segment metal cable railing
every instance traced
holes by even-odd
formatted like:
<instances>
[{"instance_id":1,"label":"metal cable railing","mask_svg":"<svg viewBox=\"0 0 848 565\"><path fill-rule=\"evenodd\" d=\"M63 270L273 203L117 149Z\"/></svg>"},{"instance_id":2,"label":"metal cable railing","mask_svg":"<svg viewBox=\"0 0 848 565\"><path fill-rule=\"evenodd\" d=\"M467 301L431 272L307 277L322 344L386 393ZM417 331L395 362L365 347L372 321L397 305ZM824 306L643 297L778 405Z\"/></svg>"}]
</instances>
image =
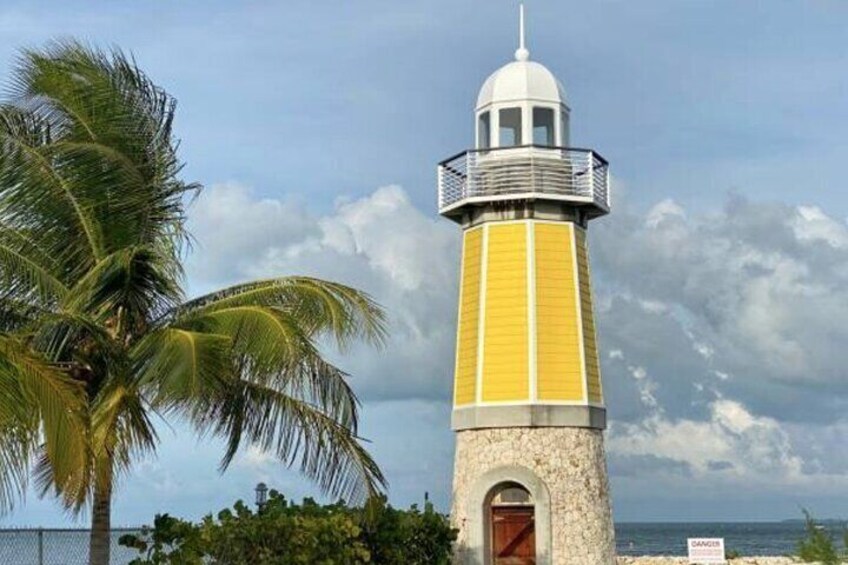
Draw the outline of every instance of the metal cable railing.
<instances>
[{"instance_id":1,"label":"metal cable railing","mask_svg":"<svg viewBox=\"0 0 848 565\"><path fill-rule=\"evenodd\" d=\"M609 178L607 161L592 150L529 145L524 146L465 151L440 163L438 169L438 203L440 212L445 213L465 203L531 198L549 198L595 205L605 212L609 211Z\"/></svg>"}]
</instances>

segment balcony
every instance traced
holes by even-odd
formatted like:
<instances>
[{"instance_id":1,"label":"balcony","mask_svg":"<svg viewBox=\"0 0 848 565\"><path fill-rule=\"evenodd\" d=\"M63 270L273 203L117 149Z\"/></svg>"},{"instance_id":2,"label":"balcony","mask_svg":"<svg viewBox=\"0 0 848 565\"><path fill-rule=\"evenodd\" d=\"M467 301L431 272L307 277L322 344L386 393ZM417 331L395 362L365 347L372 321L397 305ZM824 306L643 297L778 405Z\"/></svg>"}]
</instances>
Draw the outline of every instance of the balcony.
<instances>
[{"instance_id":1,"label":"balcony","mask_svg":"<svg viewBox=\"0 0 848 565\"><path fill-rule=\"evenodd\" d=\"M552 200L572 203L576 206L585 207L589 216L600 216L609 212L609 165L605 159L593 151L584 149L528 145L465 151L440 163L438 167L438 198L439 212L446 216L459 216L463 207L487 203L520 200Z\"/></svg>"}]
</instances>

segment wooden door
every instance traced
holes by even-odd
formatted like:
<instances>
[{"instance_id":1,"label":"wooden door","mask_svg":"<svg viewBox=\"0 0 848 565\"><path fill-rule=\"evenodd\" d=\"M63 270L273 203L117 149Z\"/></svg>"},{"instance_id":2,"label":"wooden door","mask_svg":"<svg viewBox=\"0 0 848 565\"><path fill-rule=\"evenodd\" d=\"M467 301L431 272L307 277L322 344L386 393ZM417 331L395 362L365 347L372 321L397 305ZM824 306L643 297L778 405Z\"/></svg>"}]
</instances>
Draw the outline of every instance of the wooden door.
<instances>
[{"instance_id":1,"label":"wooden door","mask_svg":"<svg viewBox=\"0 0 848 565\"><path fill-rule=\"evenodd\" d=\"M493 565L532 565L536 564L535 545L534 516L534 507L505 507L492 507L492 535Z\"/></svg>"}]
</instances>

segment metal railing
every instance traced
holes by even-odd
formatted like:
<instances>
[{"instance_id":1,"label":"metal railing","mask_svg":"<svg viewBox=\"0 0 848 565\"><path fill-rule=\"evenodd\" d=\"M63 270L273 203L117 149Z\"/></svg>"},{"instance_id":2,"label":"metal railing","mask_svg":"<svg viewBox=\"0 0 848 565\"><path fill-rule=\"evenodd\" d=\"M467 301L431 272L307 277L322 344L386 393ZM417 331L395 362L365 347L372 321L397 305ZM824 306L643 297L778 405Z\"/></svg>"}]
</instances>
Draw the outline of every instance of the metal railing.
<instances>
[{"instance_id":1,"label":"metal railing","mask_svg":"<svg viewBox=\"0 0 848 565\"><path fill-rule=\"evenodd\" d=\"M18 528L14 529L0 529L0 565L87 565L89 561L89 541L90 529L59 528ZM140 532L140 528L113 528L110 535L111 551L111 565L125 565L139 556L138 551L118 545L118 538L123 534Z\"/></svg>"},{"instance_id":2,"label":"metal railing","mask_svg":"<svg viewBox=\"0 0 848 565\"><path fill-rule=\"evenodd\" d=\"M440 213L448 213L457 207L470 203L506 200L544 198L593 205L600 209L600 213L609 212L609 166L606 160L592 150L534 145L522 146L472 150L465 151L441 162L438 167L438 204Z\"/></svg>"}]
</instances>

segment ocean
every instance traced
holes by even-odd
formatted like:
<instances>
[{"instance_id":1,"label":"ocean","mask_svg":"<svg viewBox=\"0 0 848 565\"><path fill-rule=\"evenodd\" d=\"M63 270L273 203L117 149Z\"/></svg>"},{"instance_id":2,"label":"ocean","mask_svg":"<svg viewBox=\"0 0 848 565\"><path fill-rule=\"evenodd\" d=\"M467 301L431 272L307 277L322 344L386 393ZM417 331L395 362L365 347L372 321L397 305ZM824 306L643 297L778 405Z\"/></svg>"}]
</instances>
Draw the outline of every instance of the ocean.
<instances>
[{"instance_id":1,"label":"ocean","mask_svg":"<svg viewBox=\"0 0 848 565\"><path fill-rule=\"evenodd\" d=\"M794 554L798 541L805 536L804 524L798 520L789 522L738 523L616 523L616 542L619 555L686 555L686 540L690 537L720 537L725 539L725 547L727 551L735 550L744 556L777 556ZM839 546L842 544L842 526L829 522L826 526L832 533Z\"/></svg>"},{"instance_id":2,"label":"ocean","mask_svg":"<svg viewBox=\"0 0 848 565\"><path fill-rule=\"evenodd\" d=\"M726 549L737 551L743 555L787 555L794 552L798 541L804 534L804 523L792 522L747 523L616 523L616 538L619 555L685 555L687 537L724 537ZM39 544L39 532L35 530L0 530L0 565L83 565L87 564L88 532L84 530L46 530L41 531ZM113 532L112 555L114 565L125 565L138 554L117 545L117 538L131 529ZM837 523L827 525L841 545L842 529Z\"/></svg>"}]
</instances>

